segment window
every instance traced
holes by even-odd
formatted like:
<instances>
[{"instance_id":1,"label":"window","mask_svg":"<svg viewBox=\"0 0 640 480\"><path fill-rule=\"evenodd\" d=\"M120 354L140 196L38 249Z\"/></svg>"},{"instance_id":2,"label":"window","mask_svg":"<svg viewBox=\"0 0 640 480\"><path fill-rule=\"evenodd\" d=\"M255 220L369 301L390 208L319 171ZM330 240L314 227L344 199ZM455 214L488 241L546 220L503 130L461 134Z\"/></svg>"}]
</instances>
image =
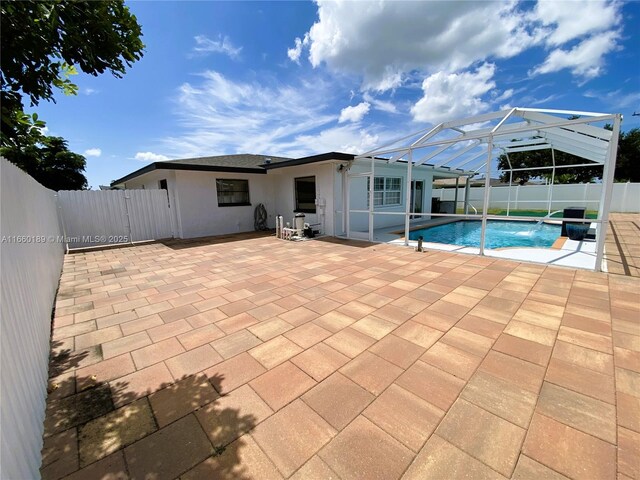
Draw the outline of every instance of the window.
<instances>
[{"instance_id":1,"label":"window","mask_svg":"<svg viewBox=\"0 0 640 480\"><path fill-rule=\"evenodd\" d=\"M373 194L374 202L374 206L388 206L401 205L402 185L402 177L375 177L374 179L374 190ZM367 178L367 191L370 187L369 178Z\"/></svg>"},{"instance_id":2,"label":"window","mask_svg":"<svg viewBox=\"0 0 640 480\"><path fill-rule=\"evenodd\" d=\"M248 180L222 179L216 179L218 206L250 206L249 188L249 184Z\"/></svg>"},{"instance_id":3,"label":"window","mask_svg":"<svg viewBox=\"0 0 640 480\"><path fill-rule=\"evenodd\" d=\"M316 213L316 207L315 203L316 195L316 187L315 176L311 176L307 177L294 178L295 190L295 212L310 213Z\"/></svg>"}]
</instances>

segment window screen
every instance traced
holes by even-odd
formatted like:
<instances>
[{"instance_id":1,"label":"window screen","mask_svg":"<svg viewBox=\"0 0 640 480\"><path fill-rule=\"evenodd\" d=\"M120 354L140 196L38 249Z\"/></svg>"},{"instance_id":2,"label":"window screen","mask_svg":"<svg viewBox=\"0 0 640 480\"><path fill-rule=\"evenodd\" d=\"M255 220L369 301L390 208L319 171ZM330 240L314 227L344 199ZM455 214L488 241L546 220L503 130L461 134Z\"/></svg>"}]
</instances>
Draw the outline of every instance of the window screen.
<instances>
[{"instance_id":1,"label":"window screen","mask_svg":"<svg viewBox=\"0 0 640 480\"><path fill-rule=\"evenodd\" d=\"M249 184L248 180L222 179L217 179L216 182L218 206L243 206L250 205L249 188Z\"/></svg>"},{"instance_id":2,"label":"window screen","mask_svg":"<svg viewBox=\"0 0 640 480\"><path fill-rule=\"evenodd\" d=\"M295 212L312 213L316 213L316 207L315 203L316 195L316 185L315 176L311 176L307 177L294 178L295 186Z\"/></svg>"}]
</instances>

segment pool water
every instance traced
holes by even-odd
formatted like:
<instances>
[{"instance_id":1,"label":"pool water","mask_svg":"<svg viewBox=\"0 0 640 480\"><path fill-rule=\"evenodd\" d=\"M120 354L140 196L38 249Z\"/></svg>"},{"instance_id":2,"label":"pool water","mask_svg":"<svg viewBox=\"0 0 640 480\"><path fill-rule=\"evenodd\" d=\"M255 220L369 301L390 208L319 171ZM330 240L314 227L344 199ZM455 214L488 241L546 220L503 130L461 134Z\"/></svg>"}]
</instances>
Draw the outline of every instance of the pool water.
<instances>
[{"instance_id":1,"label":"pool water","mask_svg":"<svg viewBox=\"0 0 640 480\"><path fill-rule=\"evenodd\" d=\"M549 248L559 238L562 226L544 223L539 225L535 222L487 220L485 248L492 249L510 247L532 247ZM481 221L471 220L466 220L412 231L409 236L410 240L417 240L420 235L425 242L441 243L471 247L479 247L481 235Z\"/></svg>"}]
</instances>

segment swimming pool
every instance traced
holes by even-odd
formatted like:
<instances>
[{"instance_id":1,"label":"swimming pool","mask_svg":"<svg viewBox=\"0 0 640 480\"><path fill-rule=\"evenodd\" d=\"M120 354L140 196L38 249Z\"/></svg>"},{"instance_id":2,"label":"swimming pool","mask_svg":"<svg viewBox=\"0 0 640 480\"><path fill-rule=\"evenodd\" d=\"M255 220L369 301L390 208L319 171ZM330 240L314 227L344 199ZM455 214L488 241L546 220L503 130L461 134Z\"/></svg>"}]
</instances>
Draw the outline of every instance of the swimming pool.
<instances>
[{"instance_id":1,"label":"swimming pool","mask_svg":"<svg viewBox=\"0 0 640 480\"><path fill-rule=\"evenodd\" d=\"M530 247L549 248L560 235L561 231L561 225L548 224L544 223L539 225L535 222L487 220L485 248L492 249L510 247ZM465 220L457 222L411 231L409 236L410 240L417 240L420 235L425 242L441 243L471 247L479 247L481 235L481 221L473 220Z\"/></svg>"}]
</instances>

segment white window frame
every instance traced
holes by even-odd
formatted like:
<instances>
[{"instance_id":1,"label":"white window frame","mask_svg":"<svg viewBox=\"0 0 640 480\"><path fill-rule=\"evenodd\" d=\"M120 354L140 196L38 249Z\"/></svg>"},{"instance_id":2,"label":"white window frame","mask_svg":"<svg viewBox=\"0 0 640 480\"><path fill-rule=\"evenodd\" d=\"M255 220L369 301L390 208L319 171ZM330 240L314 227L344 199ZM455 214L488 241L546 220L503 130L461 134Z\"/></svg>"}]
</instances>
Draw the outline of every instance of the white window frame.
<instances>
[{"instance_id":1,"label":"white window frame","mask_svg":"<svg viewBox=\"0 0 640 480\"><path fill-rule=\"evenodd\" d=\"M393 207L402 205L403 177L399 176L374 176L374 207ZM389 201L389 194L398 194L398 202L393 202ZM392 180L397 180L399 188L395 189L390 188L390 184ZM376 193L382 193L382 204L375 201ZM382 189L376 189L376 182L380 180L381 178L383 181ZM367 178L367 192L369 192L370 187L369 182L369 178ZM370 201L367 195L367 209Z\"/></svg>"}]
</instances>

